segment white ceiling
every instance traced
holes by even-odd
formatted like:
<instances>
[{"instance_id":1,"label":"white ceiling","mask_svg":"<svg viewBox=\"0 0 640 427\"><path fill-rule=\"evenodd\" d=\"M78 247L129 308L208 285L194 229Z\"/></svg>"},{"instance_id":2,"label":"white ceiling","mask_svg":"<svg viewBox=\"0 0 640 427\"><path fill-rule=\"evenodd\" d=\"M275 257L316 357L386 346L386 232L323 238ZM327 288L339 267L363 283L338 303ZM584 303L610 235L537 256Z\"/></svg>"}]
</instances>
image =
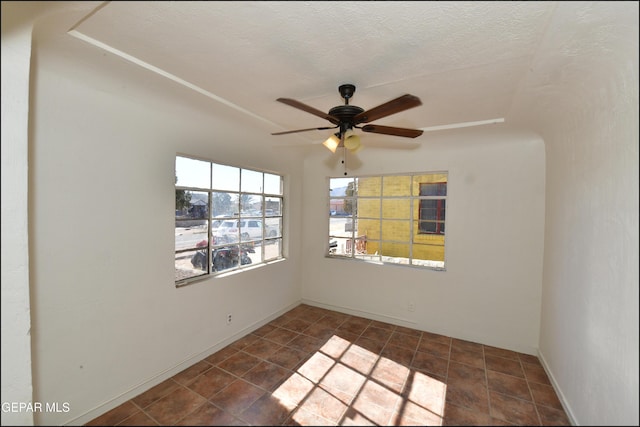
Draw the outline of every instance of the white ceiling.
<instances>
[{"instance_id":1,"label":"white ceiling","mask_svg":"<svg viewBox=\"0 0 640 427\"><path fill-rule=\"evenodd\" d=\"M508 118L513 109L517 94L531 78L532 69L539 64L558 69L557 53L549 48L549 40L563 40L562 30L576 43L591 43L590 37L583 41L573 38L575 29L552 24L559 7L575 6L588 13L587 4L579 2L430 2L337 2L276 2L264 1L148 2L109 2L102 4L70 30L71 34L184 85L217 102L229 105L247 114L247 119L261 121L273 132L331 125L326 120L276 101L278 97L292 98L322 111L343 103L337 88L342 83L356 84L356 92L350 103L366 110L407 93L418 96L424 105L377 120L374 124L425 129ZM312 131L290 135L268 136L273 144L296 144L323 141L330 131ZM597 31L597 20L587 13L578 14L577 24L587 22ZM366 141L374 144L378 139L408 141L404 138L366 134ZM576 46L576 53L590 53Z\"/></svg>"}]
</instances>

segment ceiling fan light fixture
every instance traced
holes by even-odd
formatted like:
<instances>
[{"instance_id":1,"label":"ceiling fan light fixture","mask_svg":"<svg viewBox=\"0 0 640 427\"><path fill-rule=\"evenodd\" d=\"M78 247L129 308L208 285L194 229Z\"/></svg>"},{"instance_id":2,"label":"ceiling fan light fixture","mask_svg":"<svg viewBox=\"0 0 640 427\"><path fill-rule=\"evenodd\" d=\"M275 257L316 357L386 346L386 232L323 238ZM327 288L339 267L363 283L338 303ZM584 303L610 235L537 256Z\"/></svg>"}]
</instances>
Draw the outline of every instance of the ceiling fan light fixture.
<instances>
[{"instance_id":1,"label":"ceiling fan light fixture","mask_svg":"<svg viewBox=\"0 0 640 427\"><path fill-rule=\"evenodd\" d=\"M340 144L340 135L341 134L337 133L332 135L322 143L327 148L333 153L335 153L337 148Z\"/></svg>"},{"instance_id":2,"label":"ceiling fan light fixture","mask_svg":"<svg viewBox=\"0 0 640 427\"><path fill-rule=\"evenodd\" d=\"M355 133L352 129L350 129L345 132L344 137L344 146L348 149L353 152L356 152L361 146L360 137L357 135Z\"/></svg>"},{"instance_id":3,"label":"ceiling fan light fixture","mask_svg":"<svg viewBox=\"0 0 640 427\"><path fill-rule=\"evenodd\" d=\"M363 146L363 145L358 142L358 145L354 148L349 150L353 153L357 153L362 150Z\"/></svg>"}]
</instances>

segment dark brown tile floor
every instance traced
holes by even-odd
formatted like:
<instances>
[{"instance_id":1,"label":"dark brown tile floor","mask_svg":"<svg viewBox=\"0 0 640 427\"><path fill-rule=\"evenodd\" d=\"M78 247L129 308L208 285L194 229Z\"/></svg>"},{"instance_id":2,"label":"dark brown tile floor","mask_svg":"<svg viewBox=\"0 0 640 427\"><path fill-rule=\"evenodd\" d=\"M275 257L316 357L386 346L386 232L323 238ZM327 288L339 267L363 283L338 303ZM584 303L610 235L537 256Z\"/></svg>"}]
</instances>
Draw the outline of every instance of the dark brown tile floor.
<instances>
[{"instance_id":1,"label":"dark brown tile floor","mask_svg":"<svg viewBox=\"0 0 640 427\"><path fill-rule=\"evenodd\" d=\"M300 305L255 331L145 392L91 421L87 425L360 425L571 425L553 388L537 357L305 305Z\"/></svg>"}]
</instances>

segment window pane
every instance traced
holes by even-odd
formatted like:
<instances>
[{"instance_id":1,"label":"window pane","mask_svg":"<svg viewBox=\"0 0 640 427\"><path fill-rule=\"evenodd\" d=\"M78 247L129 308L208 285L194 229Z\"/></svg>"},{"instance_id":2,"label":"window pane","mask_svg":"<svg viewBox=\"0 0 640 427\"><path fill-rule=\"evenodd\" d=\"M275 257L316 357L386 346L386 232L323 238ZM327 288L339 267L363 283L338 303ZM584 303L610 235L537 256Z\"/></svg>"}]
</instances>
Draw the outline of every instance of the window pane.
<instances>
[{"instance_id":1,"label":"window pane","mask_svg":"<svg viewBox=\"0 0 640 427\"><path fill-rule=\"evenodd\" d=\"M381 194L381 179L383 178L379 177L364 177L358 178L357 184L358 188L358 195L362 197L379 197Z\"/></svg>"},{"instance_id":2,"label":"window pane","mask_svg":"<svg viewBox=\"0 0 640 427\"><path fill-rule=\"evenodd\" d=\"M430 199L428 200L420 200L420 210L419 215L420 219L425 220L445 220L445 207L446 201L442 199Z\"/></svg>"},{"instance_id":3,"label":"window pane","mask_svg":"<svg viewBox=\"0 0 640 427\"><path fill-rule=\"evenodd\" d=\"M175 189L175 215L176 219L185 219L189 218L191 206L191 202L193 191Z\"/></svg>"},{"instance_id":4,"label":"window pane","mask_svg":"<svg viewBox=\"0 0 640 427\"><path fill-rule=\"evenodd\" d=\"M346 195L347 187L353 189L354 185L354 178L331 178L329 186L330 194L331 197L342 197Z\"/></svg>"},{"instance_id":5,"label":"window pane","mask_svg":"<svg viewBox=\"0 0 640 427\"><path fill-rule=\"evenodd\" d=\"M420 196L446 196L447 183L424 183L420 185Z\"/></svg>"},{"instance_id":6,"label":"window pane","mask_svg":"<svg viewBox=\"0 0 640 427\"><path fill-rule=\"evenodd\" d=\"M367 240L367 251L369 255L379 255L381 251L380 249L381 245L379 240L374 240L368 237Z\"/></svg>"},{"instance_id":7,"label":"window pane","mask_svg":"<svg viewBox=\"0 0 640 427\"><path fill-rule=\"evenodd\" d=\"M265 173L264 176L264 188L265 186L264 192L268 194L276 194L280 195L283 194L283 181L281 176Z\"/></svg>"},{"instance_id":8,"label":"window pane","mask_svg":"<svg viewBox=\"0 0 640 427\"><path fill-rule=\"evenodd\" d=\"M186 208L186 216L191 219L207 219L209 207L208 206L208 193L200 192L192 192L186 191L184 196L188 199L188 206L183 206L183 212Z\"/></svg>"},{"instance_id":9,"label":"window pane","mask_svg":"<svg viewBox=\"0 0 640 427\"><path fill-rule=\"evenodd\" d=\"M383 196L387 197L392 196L392 197L401 196L410 196L411 186L411 176L383 176Z\"/></svg>"},{"instance_id":10,"label":"window pane","mask_svg":"<svg viewBox=\"0 0 640 427\"><path fill-rule=\"evenodd\" d=\"M409 242L411 239L411 234L410 229L411 223L410 221L390 220L382 220L382 240L387 240L404 241Z\"/></svg>"},{"instance_id":11,"label":"window pane","mask_svg":"<svg viewBox=\"0 0 640 427\"><path fill-rule=\"evenodd\" d=\"M420 221L418 227L419 232L424 233L431 233L444 234L444 225L446 210L446 200L442 199L430 199L428 200L420 200L419 217Z\"/></svg>"},{"instance_id":12,"label":"window pane","mask_svg":"<svg viewBox=\"0 0 640 427\"><path fill-rule=\"evenodd\" d=\"M177 252L185 249L194 248L206 247L207 243L207 224L202 226L192 227L180 227L176 226L175 231L175 248Z\"/></svg>"},{"instance_id":13,"label":"window pane","mask_svg":"<svg viewBox=\"0 0 640 427\"><path fill-rule=\"evenodd\" d=\"M382 260L385 262L390 262L400 264L409 264L409 244L400 243L382 242L381 246L381 250Z\"/></svg>"},{"instance_id":14,"label":"window pane","mask_svg":"<svg viewBox=\"0 0 640 427\"><path fill-rule=\"evenodd\" d=\"M254 248L250 245L239 245L228 245L221 247L215 248L212 253L212 270L215 272L219 272L239 267L239 266L251 264L252 260L250 256Z\"/></svg>"},{"instance_id":15,"label":"window pane","mask_svg":"<svg viewBox=\"0 0 640 427\"><path fill-rule=\"evenodd\" d=\"M342 215L346 216L350 216L352 215L356 216L358 211L357 205L358 199L354 198L346 197L348 198L343 199L343 204L342 208L343 210Z\"/></svg>"},{"instance_id":16,"label":"window pane","mask_svg":"<svg viewBox=\"0 0 640 427\"><path fill-rule=\"evenodd\" d=\"M407 198L408 199L382 199L382 218L387 219L409 219L411 212L410 208L411 206L411 200Z\"/></svg>"},{"instance_id":17,"label":"window pane","mask_svg":"<svg viewBox=\"0 0 640 427\"><path fill-rule=\"evenodd\" d=\"M240 212L239 205L239 197L238 193L218 192L213 192L213 217L219 217L221 216L232 217Z\"/></svg>"},{"instance_id":18,"label":"window pane","mask_svg":"<svg viewBox=\"0 0 640 427\"><path fill-rule=\"evenodd\" d=\"M263 254L262 245L256 244L251 247L245 245L247 250L248 261L245 257L245 263L242 265L256 264L264 262Z\"/></svg>"},{"instance_id":19,"label":"window pane","mask_svg":"<svg viewBox=\"0 0 640 427\"><path fill-rule=\"evenodd\" d=\"M345 224L347 221L347 219L343 217L331 217L329 221L329 236L346 236L350 234L345 232Z\"/></svg>"},{"instance_id":20,"label":"window pane","mask_svg":"<svg viewBox=\"0 0 640 427\"><path fill-rule=\"evenodd\" d=\"M178 281L207 274L206 265L203 266L205 267L200 269L198 265L194 266L191 261L201 251L191 251L187 252L180 252L175 254L175 280ZM206 251L203 259L206 259ZM196 262L198 262L199 258L196 258Z\"/></svg>"},{"instance_id":21,"label":"window pane","mask_svg":"<svg viewBox=\"0 0 640 427\"><path fill-rule=\"evenodd\" d=\"M358 198L358 210L357 214L359 218L380 218L380 199L378 198L373 199L365 198Z\"/></svg>"},{"instance_id":22,"label":"window pane","mask_svg":"<svg viewBox=\"0 0 640 427\"><path fill-rule=\"evenodd\" d=\"M264 247L263 246L264 252L264 261L273 259L277 259L281 256L282 252L282 239L280 238L266 241Z\"/></svg>"},{"instance_id":23,"label":"window pane","mask_svg":"<svg viewBox=\"0 0 640 427\"><path fill-rule=\"evenodd\" d=\"M332 216L329 223L330 227L329 234L332 236L351 236L353 232L358 230L354 230L355 226L357 229L357 222L354 223L353 217L339 216Z\"/></svg>"},{"instance_id":24,"label":"window pane","mask_svg":"<svg viewBox=\"0 0 640 427\"><path fill-rule=\"evenodd\" d=\"M433 173L429 174L417 175L413 177L413 195L433 195L446 196L447 173ZM429 190L424 190L420 187L425 184L434 184L435 189ZM422 194L422 191L427 191L434 192L440 194Z\"/></svg>"},{"instance_id":25,"label":"window pane","mask_svg":"<svg viewBox=\"0 0 640 427\"><path fill-rule=\"evenodd\" d=\"M190 207L181 209L176 209L175 226L175 251L191 248L195 248L199 242L203 240L206 247L206 242L208 230L207 212L208 208L208 193L196 192L187 192L189 195L189 202L184 202ZM176 199L177 199L182 190L176 190Z\"/></svg>"},{"instance_id":26,"label":"window pane","mask_svg":"<svg viewBox=\"0 0 640 427\"><path fill-rule=\"evenodd\" d=\"M345 253L350 255L355 254L367 254L367 240L366 236L358 236L354 238L349 238L345 240Z\"/></svg>"},{"instance_id":27,"label":"window pane","mask_svg":"<svg viewBox=\"0 0 640 427\"><path fill-rule=\"evenodd\" d=\"M282 236L282 218L278 217L272 218L266 218L265 221L266 228L265 233L265 238L269 238L280 237Z\"/></svg>"},{"instance_id":28,"label":"window pane","mask_svg":"<svg viewBox=\"0 0 640 427\"><path fill-rule=\"evenodd\" d=\"M258 193L262 192L263 188L263 173L246 169L242 169L241 174L241 192L251 192Z\"/></svg>"},{"instance_id":29,"label":"window pane","mask_svg":"<svg viewBox=\"0 0 640 427\"><path fill-rule=\"evenodd\" d=\"M435 222L431 221L420 221L419 224L419 231L425 233L436 233L437 231L437 227Z\"/></svg>"},{"instance_id":30,"label":"window pane","mask_svg":"<svg viewBox=\"0 0 640 427\"><path fill-rule=\"evenodd\" d=\"M282 216L282 198L276 197L265 197L265 216Z\"/></svg>"},{"instance_id":31,"label":"window pane","mask_svg":"<svg viewBox=\"0 0 640 427\"><path fill-rule=\"evenodd\" d=\"M219 190L239 191L240 173L240 169L236 167L212 163L212 179L213 181L212 188Z\"/></svg>"},{"instance_id":32,"label":"window pane","mask_svg":"<svg viewBox=\"0 0 640 427\"><path fill-rule=\"evenodd\" d=\"M360 217L357 221L358 227L358 236L365 236L369 239L380 239L380 227L381 221L377 219L360 219Z\"/></svg>"},{"instance_id":33,"label":"window pane","mask_svg":"<svg viewBox=\"0 0 640 427\"><path fill-rule=\"evenodd\" d=\"M444 243L440 244L413 244L413 260L438 261L444 263ZM433 265L440 268L442 265ZM418 262L415 263L422 265L422 264Z\"/></svg>"},{"instance_id":34,"label":"window pane","mask_svg":"<svg viewBox=\"0 0 640 427\"><path fill-rule=\"evenodd\" d=\"M263 197L259 195L254 195L242 194L240 197L240 211L242 216L262 216L262 211Z\"/></svg>"},{"instance_id":35,"label":"window pane","mask_svg":"<svg viewBox=\"0 0 640 427\"><path fill-rule=\"evenodd\" d=\"M193 268L200 270L206 273L210 267L207 262L207 248L206 247L194 252L186 252L182 255L187 255Z\"/></svg>"},{"instance_id":36,"label":"window pane","mask_svg":"<svg viewBox=\"0 0 640 427\"><path fill-rule=\"evenodd\" d=\"M330 207L329 211L330 215L346 215L345 211L344 210L344 198L331 198L329 202Z\"/></svg>"},{"instance_id":37,"label":"window pane","mask_svg":"<svg viewBox=\"0 0 640 427\"><path fill-rule=\"evenodd\" d=\"M247 223L247 228L241 228L240 242L245 243L250 242L254 243L261 241L263 237L262 222L256 225L254 220Z\"/></svg>"},{"instance_id":38,"label":"window pane","mask_svg":"<svg viewBox=\"0 0 640 427\"><path fill-rule=\"evenodd\" d=\"M210 164L209 162L176 156L176 185L178 186L204 188L210 188Z\"/></svg>"},{"instance_id":39,"label":"window pane","mask_svg":"<svg viewBox=\"0 0 640 427\"><path fill-rule=\"evenodd\" d=\"M197 228L182 228L176 227L175 241L176 243L176 256L181 253L186 249L199 249L197 250L206 249L207 245L207 233L206 228L201 229Z\"/></svg>"},{"instance_id":40,"label":"window pane","mask_svg":"<svg viewBox=\"0 0 640 427\"><path fill-rule=\"evenodd\" d=\"M217 228L214 235L217 244L221 244L237 242L239 241L240 231L240 222L236 219L230 219L222 222Z\"/></svg>"},{"instance_id":41,"label":"window pane","mask_svg":"<svg viewBox=\"0 0 640 427\"><path fill-rule=\"evenodd\" d=\"M352 239L344 237L335 237L330 239L330 244L332 247L330 254L333 255L345 256L347 254L346 250L348 246L346 242Z\"/></svg>"}]
</instances>

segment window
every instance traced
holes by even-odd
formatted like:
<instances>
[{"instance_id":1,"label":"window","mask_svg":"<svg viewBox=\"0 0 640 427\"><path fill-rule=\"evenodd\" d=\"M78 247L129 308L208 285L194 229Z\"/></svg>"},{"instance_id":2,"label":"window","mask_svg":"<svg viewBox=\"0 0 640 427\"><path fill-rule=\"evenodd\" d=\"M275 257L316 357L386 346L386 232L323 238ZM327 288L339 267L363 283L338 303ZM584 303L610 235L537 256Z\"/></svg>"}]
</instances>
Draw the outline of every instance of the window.
<instances>
[{"instance_id":1,"label":"window","mask_svg":"<svg viewBox=\"0 0 640 427\"><path fill-rule=\"evenodd\" d=\"M447 201L442 197L446 196L446 183L423 183L419 185L420 189L420 196L427 196L430 198L421 198L419 202L420 203L419 218L419 233L426 234L444 234L445 205Z\"/></svg>"},{"instance_id":2,"label":"window","mask_svg":"<svg viewBox=\"0 0 640 427\"><path fill-rule=\"evenodd\" d=\"M415 266L443 270L445 266L444 252L445 244L445 222L447 187L447 172L341 178L329 178L329 236L327 256Z\"/></svg>"},{"instance_id":3,"label":"window","mask_svg":"<svg viewBox=\"0 0 640 427\"><path fill-rule=\"evenodd\" d=\"M176 155L175 176L175 282L178 287L196 279L217 274L224 271L237 270L253 265L282 258L283 198L283 177L279 175L236 167Z\"/></svg>"}]
</instances>

